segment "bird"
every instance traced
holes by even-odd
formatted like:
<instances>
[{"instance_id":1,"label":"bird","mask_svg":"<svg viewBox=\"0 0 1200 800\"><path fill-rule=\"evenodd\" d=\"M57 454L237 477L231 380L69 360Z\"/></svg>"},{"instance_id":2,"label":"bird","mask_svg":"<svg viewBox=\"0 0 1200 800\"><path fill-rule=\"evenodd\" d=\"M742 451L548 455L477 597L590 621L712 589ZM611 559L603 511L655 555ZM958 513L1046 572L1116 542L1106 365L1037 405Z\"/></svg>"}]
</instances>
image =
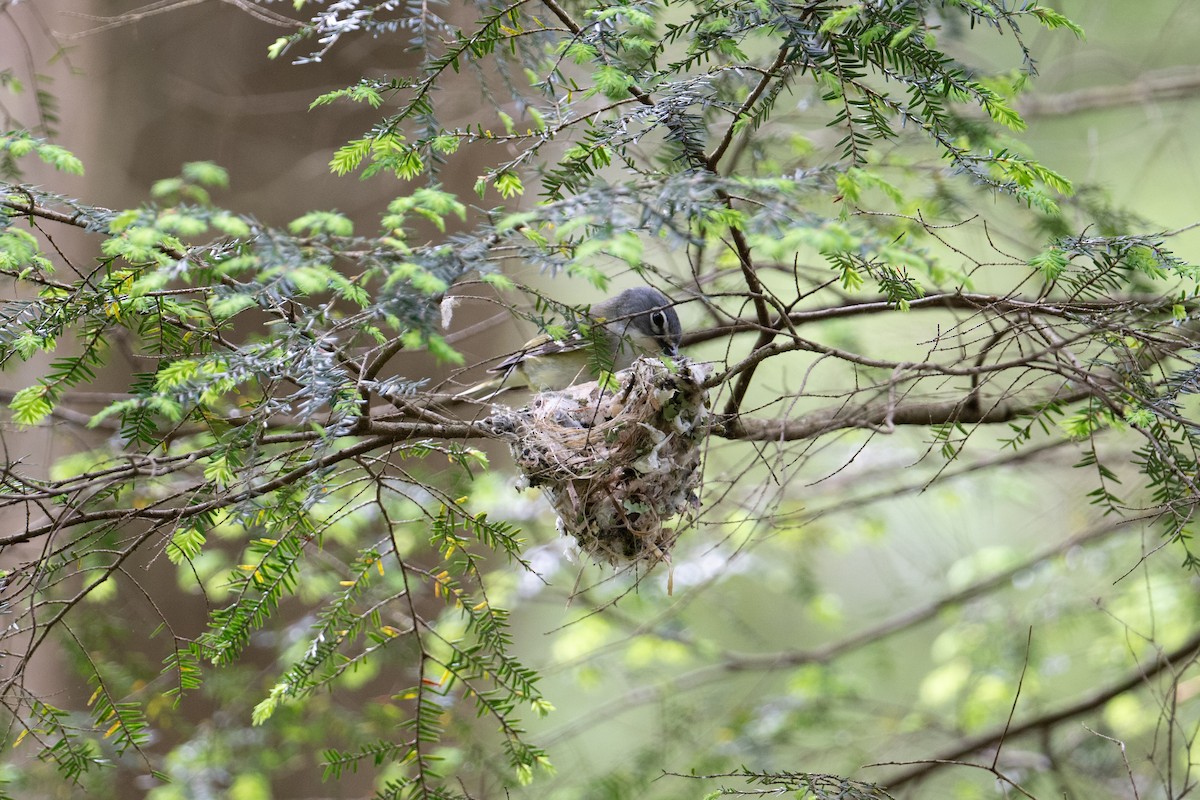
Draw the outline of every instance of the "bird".
<instances>
[{"instance_id":1,"label":"bird","mask_svg":"<svg viewBox=\"0 0 1200 800\"><path fill-rule=\"evenodd\" d=\"M600 371L615 372L629 368L636 358L643 355L678 357L682 331L681 323L670 299L655 287L641 286L628 289L591 307L589 314L590 324L573 330L566 338L556 339L545 333L535 337L490 370L499 376L462 391L455 397L487 400L508 389L529 388L537 391L560 390L577 383L598 379Z\"/></svg>"}]
</instances>

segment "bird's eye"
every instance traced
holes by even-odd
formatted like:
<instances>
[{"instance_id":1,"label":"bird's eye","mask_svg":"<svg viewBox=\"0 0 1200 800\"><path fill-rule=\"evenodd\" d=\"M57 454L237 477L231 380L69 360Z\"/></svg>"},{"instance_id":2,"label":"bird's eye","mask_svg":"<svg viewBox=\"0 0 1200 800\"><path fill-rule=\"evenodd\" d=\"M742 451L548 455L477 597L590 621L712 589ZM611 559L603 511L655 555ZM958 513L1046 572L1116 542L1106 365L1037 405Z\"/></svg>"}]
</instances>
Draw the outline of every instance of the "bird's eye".
<instances>
[{"instance_id":1,"label":"bird's eye","mask_svg":"<svg viewBox=\"0 0 1200 800\"><path fill-rule=\"evenodd\" d=\"M661 333L666 331L666 319L664 313L660 310L656 310L650 313L650 322L653 331Z\"/></svg>"}]
</instances>

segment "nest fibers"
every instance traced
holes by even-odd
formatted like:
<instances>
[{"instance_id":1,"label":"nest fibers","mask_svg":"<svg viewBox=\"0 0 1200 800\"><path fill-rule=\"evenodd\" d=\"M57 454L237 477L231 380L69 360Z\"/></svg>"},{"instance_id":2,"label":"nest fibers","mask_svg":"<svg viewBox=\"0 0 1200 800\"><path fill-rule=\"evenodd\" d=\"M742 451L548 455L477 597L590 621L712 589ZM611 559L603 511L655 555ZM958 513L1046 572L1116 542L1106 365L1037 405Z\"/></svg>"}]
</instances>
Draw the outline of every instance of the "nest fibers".
<instances>
[{"instance_id":1,"label":"nest fibers","mask_svg":"<svg viewBox=\"0 0 1200 800\"><path fill-rule=\"evenodd\" d=\"M525 409L497 412L488 421L496 434L508 440L515 460L530 486L540 487L558 513L560 529L574 537L580 548L598 561L615 565L642 560L666 560L679 529L664 527L669 520L699 507L700 443L707 429L708 416L702 384L708 369L683 359L670 368L659 360L641 358L604 386L594 381L559 391L538 393Z\"/></svg>"}]
</instances>

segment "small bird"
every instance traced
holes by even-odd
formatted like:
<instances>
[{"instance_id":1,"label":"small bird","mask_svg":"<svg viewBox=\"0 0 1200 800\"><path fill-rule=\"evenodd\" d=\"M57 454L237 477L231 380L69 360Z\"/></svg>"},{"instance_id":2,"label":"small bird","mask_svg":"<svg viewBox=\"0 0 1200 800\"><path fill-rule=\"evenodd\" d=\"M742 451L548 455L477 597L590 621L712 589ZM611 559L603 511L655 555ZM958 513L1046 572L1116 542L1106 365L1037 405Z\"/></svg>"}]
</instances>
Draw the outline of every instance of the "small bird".
<instances>
[{"instance_id":1,"label":"small bird","mask_svg":"<svg viewBox=\"0 0 1200 800\"><path fill-rule=\"evenodd\" d=\"M630 367L636 358L643 355L677 357L682 334L681 324L670 299L656 288L642 286L625 290L616 296L593 305L589 314L591 322L586 331L574 330L566 338L557 340L544 333L527 342L523 347L490 370L500 376L460 392L457 397L478 397L485 400L507 389L528 387L538 391L563 389L571 385L596 379L600 370L615 372Z\"/></svg>"}]
</instances>

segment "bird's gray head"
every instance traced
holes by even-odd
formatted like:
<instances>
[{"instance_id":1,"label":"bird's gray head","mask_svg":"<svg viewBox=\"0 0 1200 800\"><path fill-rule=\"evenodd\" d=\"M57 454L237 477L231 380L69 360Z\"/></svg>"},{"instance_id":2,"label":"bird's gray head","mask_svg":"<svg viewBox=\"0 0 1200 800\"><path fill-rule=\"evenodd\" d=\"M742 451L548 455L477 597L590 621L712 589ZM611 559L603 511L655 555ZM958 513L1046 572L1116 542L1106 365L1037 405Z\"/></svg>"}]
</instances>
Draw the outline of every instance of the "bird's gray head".
<instances>
[{"instance_id":1,"label":"bird's gray head","mask_svg":"<svg viewBox=\"0 0 1200 800\"><path fill-rule=\"evenodd\" d=\"M671 357L678 357L678 349L682 336L681 323L670 299L657 289L645 285L624 290L616 296L593 307L592 316L613 321L613 327L624 328L624 334L634 339L636 344L650 352L656 351Z\"/></svg>"}]
</instances>

